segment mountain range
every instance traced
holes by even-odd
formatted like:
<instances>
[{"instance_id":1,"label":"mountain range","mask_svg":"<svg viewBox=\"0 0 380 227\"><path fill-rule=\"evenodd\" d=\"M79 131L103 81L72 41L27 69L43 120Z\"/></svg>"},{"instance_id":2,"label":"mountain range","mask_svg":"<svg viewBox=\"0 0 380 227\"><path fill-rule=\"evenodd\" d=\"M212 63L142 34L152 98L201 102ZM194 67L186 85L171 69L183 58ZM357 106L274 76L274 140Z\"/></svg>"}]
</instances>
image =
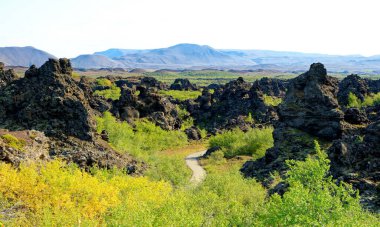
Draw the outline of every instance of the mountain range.
<instances>
[{"instance_id":1,"label":"mountain range","mask_svg":"<svg viewBox=\"0 0 380 227\"><path fill-rule=\"evenodd\" d=\"M163 69L202 69L206 68L248 70L258 70L256 69L287 71L294 71L303 70L308 67L311 63L318 62L324 63L329 70L335 72L373 73L380 74L380 55L370 57L366 57L359 55L348 55L346 56L292 52L261 50L218 49L205 45L189 44L179 44L168 48L150 49L143 50L135 49L119 49L115 48L76 57L71 59L72 64L75 68L88 69L111 68L128 68ZM46 52L30 47L5 47L0 49L0 60L7 65L16 66L30 66L31 64L40 65L49 58L55 58L54 56Z\"/></svg>"}]
</instances>

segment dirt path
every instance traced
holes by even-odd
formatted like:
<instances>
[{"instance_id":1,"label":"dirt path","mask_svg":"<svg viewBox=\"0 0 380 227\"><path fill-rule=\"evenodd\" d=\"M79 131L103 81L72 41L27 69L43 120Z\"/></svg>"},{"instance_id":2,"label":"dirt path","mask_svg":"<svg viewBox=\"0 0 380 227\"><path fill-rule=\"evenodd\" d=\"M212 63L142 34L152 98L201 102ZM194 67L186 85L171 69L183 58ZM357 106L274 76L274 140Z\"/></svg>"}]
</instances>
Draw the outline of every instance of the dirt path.
<instances>
[{"instance_id":1,"label":"dirt path","mask_svg":"<svg viewBox=\"0 0 380 227\"><path fill-rule=\"evenodd\" d=\"M198 152L194 153L193 153L187 156L185 160L187 165L193 172L193 174L190 180L190 183L197 185L199 184L205 179L206 175L206 171L200 166L198 161L199 157L203 156L203 155L206 151L206 150Z\"/></svg>"}]
</instances>

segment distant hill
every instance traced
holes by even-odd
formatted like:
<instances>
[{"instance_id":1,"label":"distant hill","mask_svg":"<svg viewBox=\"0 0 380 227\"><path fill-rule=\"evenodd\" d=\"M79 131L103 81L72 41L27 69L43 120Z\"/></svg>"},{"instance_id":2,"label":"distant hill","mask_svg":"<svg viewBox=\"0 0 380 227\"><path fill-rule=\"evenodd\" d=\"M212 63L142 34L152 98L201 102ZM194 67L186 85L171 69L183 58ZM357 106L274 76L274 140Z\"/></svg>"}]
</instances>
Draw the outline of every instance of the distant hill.
<instances>
[{"instance_id":1,"label":"distant hill","mask_svg":"<svg viewBox=\"0 0 380 227\"><path fill-rule=\"evenodd\" d=\"M167 48L155 49L146 52L133 54L129 54L117 59L127 65L140 67L145 65L166 66L164 65L171 66L185 67L192 66L212 66L245 65L256 65L256 63L248 59L237 57L239 56L231 56L214 49L206 45L202 46L194 44L180 44Z\"/></svg>"},{"instance_id":2,"label":"distant hill","mask_svg":"<svg viewBox=\"0 0 380 227\"><path fill-rule=\"evenodd\" d=\"M186 69L197 70L210 68L220 70L236 70L240 71L259 70L269 70L293 72L299 72L307 70L312 63L319 62L323 63L330 72L368 74L379 74L380 70L380 55L368 57L357 55L349 55L345 56L281 51L260 50L218 49L205 45L189 44L180 44L166 48L140 50L136 49L119 49L115 48L97 52L89 55L81 55L72 59L73 67L84 69L116 68L131 69L129 68L151 69L182 70ZM4 47L0 49L0 60L9 66L24 66L28 67L32 64L39 66L49 58L56 58L50 54L32 47Z\"/></svg>"},{"instance_id":3,"label":"distant hill","mask_svg":"<svg viewBox=\"0 0 380 227\"><path fill-rule=\"evenodd\" d=\"M39 67L40 66L44 63L50 58L56 58L56 57L48 53L30 46L26 46L28 47L0 47L0 62L2 62L6 64L4 65L11 66L21 66L28 67L34 64L35 65Z\"/></svg>"},{"instance_id":4,"label":"distant hill","mask_svg":"<svg viewBox=\"0 0 380 227\"><path fill-rule=\"evenodd\" d=\"M145 53L151 50L146 50L128 49L121 49L113 48L105 51L95 52L94 55L102 55L112 59L113 58L118 58L122 57L126 55L133 54L138 54Z\"/></svg>"},{"instance_id":5,"label":"distant hill","mask_svg":"<svg viewBox=\"0 0 380 227\"><path fill-rule=\"evenodd\" d=\"M121 68L125 66L120 62L116 61L115 61L105 56L101 55L81 55L77 57L72 59L71 60L72 66L76 68L82 68L86 69L91 68L91 69L108 68Z\"/></svg>"}]
</instances>

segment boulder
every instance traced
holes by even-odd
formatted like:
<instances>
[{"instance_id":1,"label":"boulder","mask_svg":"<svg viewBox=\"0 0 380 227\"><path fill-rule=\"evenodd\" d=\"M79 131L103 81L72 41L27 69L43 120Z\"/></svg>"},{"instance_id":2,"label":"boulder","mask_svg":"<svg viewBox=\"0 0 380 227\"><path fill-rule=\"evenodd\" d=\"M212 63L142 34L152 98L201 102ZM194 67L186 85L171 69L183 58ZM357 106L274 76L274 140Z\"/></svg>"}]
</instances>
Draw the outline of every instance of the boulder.
<instances>
[{"instance_id":1,"label":"boulder","mask_svg":"<svg viewBox=\"0 0 380 227\"><path fill-rule=\"evenodd\" d=\"M192 127L185 129L185 132L189 140L200 140L202 139L201 132L197 127L193 126Z\"/></svg>"},{"instance_id":2,"label":"boulder","mask_svg":"<svg viewBox=\"0 0 380 227\"><path fill-rule=\"evenodd\" d=\"M178 78L177 80L176 78L173 84L171 84L170 89L173 90L197 90L197 87L191 83L188 79L184 79Z\"/></svg>"},{"instance_id":3,"label":"boulder","mask_svg":"<svg viewBox=\"0 0 380 227\"><path fill-rule=\"evenodd\" d=\"M337 94L338 100L340 104L340 105L344 106L348 105L348 99L349 93L353 93L354 94L362 101L363 101L365 96L369 94L368 80L362 78L355 74L351 74L343 79L339 84L339 90Z\"/></svg>"},{"instance_id":4,"label":"boulder","mask_svg":"<svg viewBox=\"0 0 380 227\"><path fill-rule=\"evenodd\" d=\"M281 121L286 123L290 127L296 128L307 132L313 135L329 139L338 138L342 132L342 127L340 123L343 120L344 116L343 112L339 109L339 105L337 100L338 80L333 77L327 76L327 72L322 63L313 63L310 68L309 71L292 80L289 84L287 93L283 102L279 107L279 113Z\"/></svg>"},{"instance_id":5,"label":"boulder","mask_svg":"<svg viewBox=\"0 0 380 227\"><path fill-rule=\"evenodd\" d=\"M13 81L17 79L18 79L18 75L15 73L13 69L5 70L4 72L4 63L0 62L0 88L4 87Z\"/></svg>"}]
</instances>

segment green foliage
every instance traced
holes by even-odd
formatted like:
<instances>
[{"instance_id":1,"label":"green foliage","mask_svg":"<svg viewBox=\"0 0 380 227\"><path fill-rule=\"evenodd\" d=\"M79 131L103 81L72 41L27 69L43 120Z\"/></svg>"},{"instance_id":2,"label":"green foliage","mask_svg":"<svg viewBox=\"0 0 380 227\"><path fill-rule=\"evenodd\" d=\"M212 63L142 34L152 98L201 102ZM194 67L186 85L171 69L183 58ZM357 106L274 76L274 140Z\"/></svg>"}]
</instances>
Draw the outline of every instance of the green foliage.
<instances>
[{"instance_id":1,"label":"green foliage","mask_svg":"<svg viewBox=\"0 0 380 227\"><path fill-rule=\"evenodd\" d=\"M350 91L348 98L348 107L353 107L360 108L362 103L361 102L361 101L356 95L351 92Z\"/></svg>"},{"instance_id":2,"label":"green foliage","mask_svg":"<svg viewBox=\"0 0 380 227\"><path fill-rule=\"evenodd\" d=\"M279 106L277 105L281 104L282 100L282 98L275 97L273 96L269 96L264 94L263 97L264 103L268 106Z\"/></svg>"},{"instance_id":3,"label":"green foliage","mask_svg":"<svg viewBox=\"0 0 380 227\"><path fill-rule=\"evenodd\" d=\"M120 98L121 94L121 89L115 85L113 85L109 88L111 89L99 90L97 90L93 93L96 95L102 96L107 99L118 100Z\"/></svg>"},{"instance_id":4,"label":"green foliage","mask_svg":"<svg viewBox=\"0 0 380 227\"><path fill-rule=\"evenodd\" d=\"M97 90L93 93L96 95L102 96L107 99L118 100L120 97L121 93L121 89L114 84L109 80L105 78L99 78L101 79L97 79L96 81L99 86L109 87L109 89L101 90Z\"/></svg>"},{"instance_id":5,"label":"green foliage","mask_svg":"<svg viewBox=\"0 0 380 227\"><path fill-rule=\"evenodd\" d=\"M135 127L133 127L126 122L117 122L115 118L109 112L105 112L103 117L97 119L98 126L97 129L99 133L103 130L108 131L110 144L120 152L127 152L143 160L149 164L151 168L148 172L148 175L154 179L163 179L171 182L176 185L186 183L191 174L190 170L183 165L183 159L178 157L161 156L159 152L166 149L176 147L180 147L187 144L187 137L185 133L181 131L166 131L157 126L153 123L143 119L135 122Z\"/></svg>"},{"instance_id":6,"label":"green foliage","mask_svg":"<svg viewBox=\"0 0 380 227\"><path fill-rule=\"evenodd\" d=\"M378 221L375 217L363 211L360 206L358 193L352 190L351 186L343 183L336 185L331 176L328 176L329 166L330 161L327 159L327 155L320 148L316 141L315 146L316 155L307 157L306 161L288 161L289 169L286 181L289 185L287 192L281 197L277 194L272 196L266 206L266 212L260 215L261 225L268 226L341 226L349 225L351 226L374 225Z\"/></svg>"},{"instance_id":7,"label":"green foliage","mask_svg":"<svg viewBox=\"0 0 380 227\"><path fill-rule=\"evenodd\" d=\"M225 163L226 163L226 159L224 157L224 152L221 150L217 150L219 151L216 151L212 153L211 154L208 158L208 164L213 165L219 165Z\"/></svg>"},{"instance_id":8,"label":"green foliage","mask_svg":"<svg viewBox=\"0 0 380 227\"><path fill-rule=\"evenodd\" d=\"M79 73L77 72L72 72L71 76L73 77L71 78L78 79L81 77Z\"/></svg>"},{"instance_id":9,"label":"green foliage","mask_svg":"<svg viewBox=\"0 0 380 227\"><path fill-rule=\"evenodd\" d=\"M210 138L209 143L209 147L217 146L221 147L225 157L230 158L239 155L251 155L255 159L262 157L265 153L268 148L272 147L274 143L272 133L274 128L270 127L267 127L262 129L254 128L250 129L245 133L239 129L236 129L222 133Z\"/></svg>"},{"instance_id":10,"label":"green foliage","mask_svg":"<svg viewBox=\"0 0 380 227\"><path fill-rule=\"evenodd\" d=\"M190 115L190 114L187 110L182 108L178 106L176 106L177 112L178 112L178 116L182 121L181 130L184 130L194 125L194 120Z\"/></svg>"},{"instance_id":11,"label":"green foliage","mask_svg":"<svg viewBox=\"0 0 380 227\"><path fill-rule=\"evenodd\" d=\"M105 78L100 78L96 80L96 81L99 86L106 86L111 87L113 84L111 81Z\"/></svg>"},{"instance_id":12,"label":"green foliage","mask_svg":"<svg viewBox=\"0 0 380 227\"><path fill-rule=\"evenodd\" d=\"M260 184L252 180L244 179L238 172L222 175L210 174L202 185L197 188L183 188L175 190L161 205L141 206L139 211L132 211L125 206L120 206L111 210L106 218L106 224L113 226L250 226L254 224L255 220L255 214L261 210L263 205L266 193Z\"/></svg>"},{"instance_id":13,"label":"green foliage","mask_svg":"<svg viewBox=\"0 0 380 227\"><path fill-rule=\"evenodd\" d=\"M5 143L9 146L17 150L18 150L22 151L25 145L26 145L26 141L19 139L14 136L10 134L5 134L0 137L3 141Z\"/></svg>"},{"instance_id":14,"label":"green foliage","mask_svg":"<svg viewBox=\"0 0 380 227\"><path fill-rule=\"evenodd\" d=\"M348 103L347 107L354 107L359 108L363 107L372 106L376 105L380 103L380 93L372 94L365 96L363 101L360 100L356 95L351 92L350 91L348 98Z\"/></svg>"},{"instance_id":15,"label":"green foliage","mask_svg":"<svg viewBox=\"0 0 380 227\"><path fill-rule=\"evenodd\" d=\"M159 93L165 96L169 96L173 97L173 98L178 100L183 101L190 99L195 99L199 96L201 95L201 91L189 91L171 90L160 90Z\"/></svg>"},{"instance_id":16,"label":"green foliage","mask_svg":"<svg viewBox=\"0 0 380 227\"><path fill-rule=\"evenodd\" d=\"M135 127L133 127L126 122L117 122L115 118L109 112L105 112L102 118L98 118L97 121L98 125L97 129L98 133L105 129L109 135L110 144L118 150L123 152L127 152L139 157L145 157L162 150L170 148L182 146L187 144L187 137L182 131L166 131L157 126L153 123L144 119L135 121Z\"/></svg>"},{"instance_id":17,"label":"green foliage","mask_svg":"<svg viewBox=\"0 0 380 227\"><path fill-rule=\"evenodd\" d=\"M254 124L254 120L252 116L251 112L249 112L247 117L245 118L245 122L248 123L252 124L253 122Z\"/></svg>"}]
</instances>

